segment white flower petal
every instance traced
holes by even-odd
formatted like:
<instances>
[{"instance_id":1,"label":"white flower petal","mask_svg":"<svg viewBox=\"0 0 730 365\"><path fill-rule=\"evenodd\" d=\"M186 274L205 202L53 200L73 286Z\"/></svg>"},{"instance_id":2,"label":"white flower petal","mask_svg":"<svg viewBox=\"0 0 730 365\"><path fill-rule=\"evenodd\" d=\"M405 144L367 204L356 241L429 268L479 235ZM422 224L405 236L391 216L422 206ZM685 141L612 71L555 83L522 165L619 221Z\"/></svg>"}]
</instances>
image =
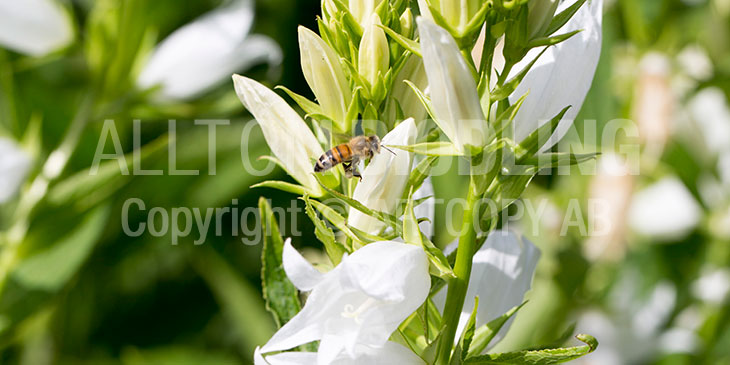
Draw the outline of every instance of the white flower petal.
<instances>
[{"instance_id":1,"label":"white flower petal","mask_svg":"<svg viewBox=\"0 0 730 365\"><path fill-rule=\"evenodd\" d=\"M490 233L485 243L473 257L473 265L465 302L460 318L457 333L461 333L473 309L475 296L479 296L479 307L477 311L477 327L489 322L523 302L525 293L530 289L535 270L540 254L539 249L527 239L508 231L497 230ZM498 342L505 335L512 323L513 318L506 323L495 337L494 343ZM445 301L446 288L438 293L438 301Z\"/></svg>"},{"instance_id":2,"label":"white flower petal","mask_svg":"<svg viewBox=\"0 0 730 365\"><path fill-rule=\"evenodd\" d=\"M411 172L412 154L406 151L398 150L393 154L384 150L372 158L371 162L362 172L362 181L356 187L352 197L363 204L368 208L388 213L394 212L400 199L402 199L403 193ZM382 139L382 145L409 145L414 144L418 133L415 123L412 119L408 119L397 126ZM350 225L365 232L376 234L384 227L383 223L351 207L348 219Z\"/></svg>"},{"instance_id":3,"label":"white flower petal","mask_svg":"<svg viewBox=\"0 0 730 365\"><path fill-rule=\"evenodd\" d=\"M300 255L298 251L292 247L290 237L285 242L283 249L283 266L288 278L301 291L310 291L323 280L324 274L321 273L308 262L304 257Z\"/></svg>"},{"instance_id":4,"label":"white flower petal","mask_svg":"<svg viewBox=\"0 0 730 365\"><path fill-rule=\"evenodd\" d=\"M52 0L0 0L0 45L18 52L31 56L40 57L64 47L73 41L74 34L72 20L66 9L57 2Z\"/></svg>"},{"instance_id":5,"label":"white flower petal","mask_svg":"<svg viewBox=\"0 0 730 365\"><path fill-rule=\"evenodd\" d=\"M239 98L243 104L254 116L260 124L267 143L274 154L284 165L290 175L303 185L311 190L313 196L320 196L322 192L321 187L312 174L313 170L312 160L318 159L324 152L313 134L301 117L276 93L254 80L238 75L233 76L235 88Z\"/></svg>"},{"instance_id":6,"label":"white flower petal","mask_svg":"<svg viewBox=\"0 0 730 365\"><path fill-rule=\"evenodd\" d=\"M629 218L630 226L638 233L658 239L674 240L682 238L698 224L701 218L701 209L692 195L682 182L674 177L667 177L635 194L629 210Z\"/></svg>"},{"instance_id":7,"label":"white flower petal","mask_svg":"<svg viewBox=\"0 0 730 365\"><path fill-rule=\"evenodd\" d=\"M250 0L237 0L230 5L214 10L177 30L159 44L137 78L137 86L144 89L158 85L162 86L157 97L161 100L184 100L193 98L218 85L233 73L242 71L257 63L264 62L277 65L281 60L281 52L277 44L266 36L255 36L247 37L253 20L253 6Z\"/></svg>"},{"instance_id":8,"label":"white flower petal","mask_svg":"<svg viewBox=\"0 0 730 365\"><path fill-rule=\"evenodd\" d=\"M421 290L431 284L428 274L428 261L422 248L418 246L391 241L372 243L356 251L350 256L345 258L346 262L342 273L345 286L351 285L370 296L385 301L391 301L414 300L422 302L426 298L420 298ZM415 298L410 298L410 294L420 294Z\"/></svg>"},{"instance_id":9,"label":"white flower petal","mask_svg":"<svg viewBox=\"0 0 730 365\"><path fill-rule=\"evenodd\" d=\"M600 56L602 35L601 31L603 0L590 0L555 34L562 34L581 29L582 31L568 40L549 48L537 61L510 98L512 104L529 91L529 94L523 103L514 121L515 141L521 141L540 126L554 117L565 107L571 105L571 109L565 114L556 131L549 141L542 147L543 151L551 147L560 140L569 129L581 108L586 95L591 85ZM540 48L529 52L527 57L514 68L511 75L518 73L539 53ZM560 4L558 13L573 3L566 1Z\"/></svg>"},{"instance_id":10,"label":"white flower petal","mask_svg":"<svg viewBox=\"0 0 730 365\"><path fill-rule=\"evenodd\" d=\"M31 157L24 151L13 141L9 139L0 137L0 204L4 203L9 200L17 193L19 188L24 181L30 168L31 162Z\"/></svg>"},{"instance_id":11,"label":"white flower petal","mask_svg":"<svg viewBox=\"0 0 730 365\"><path fill-rule=\"evenodd\" d=\"M286 350L319 339L318 363L329 364L344 352L351 358L356 358L359 346L382 347L401 322L416 310L426 299L430 286L427 257L420 247L394 242L377 242L368 245L347 256L314 287L303 309L277 332L261 350L262 353Z\"/></svg>"},{"instance_id":12,"label":"white flower petal","mask_svg":"<svg viewBox=\"0 0 730 365\"><path fill-rule=\"evenodd\" d=\"M452 142L464 153L466 145L481 147L487 142L486 130L486 123L477 92L475 81L455 41L449 33L426 18L421 17L417 18L425 69L428 80L432 104L437 124Z\"/></svg>"}]
</instances>

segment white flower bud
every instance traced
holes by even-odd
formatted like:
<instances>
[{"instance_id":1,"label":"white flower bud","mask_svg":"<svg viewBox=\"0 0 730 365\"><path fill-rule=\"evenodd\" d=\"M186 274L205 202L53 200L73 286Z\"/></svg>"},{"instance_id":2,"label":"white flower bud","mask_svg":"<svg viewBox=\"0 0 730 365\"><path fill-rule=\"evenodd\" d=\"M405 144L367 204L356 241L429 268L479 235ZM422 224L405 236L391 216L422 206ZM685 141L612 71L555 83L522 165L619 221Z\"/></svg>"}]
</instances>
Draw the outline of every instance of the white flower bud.
<instances>
[{"instance_id":1,"label":"white flower bud","mask_svg":"<svg viewBox=\"0 0 730 365\"><path fill-rule=\"evenodd\" d=\"M365 29L364 34L360 43L359 54L359 73L373 88L387 72L389 67L389 51L388 42L384 31L380 26L382 24L377 14L372 14L368 25Z\"/></svg>"},{"instance_id":2,"label":"white flower bud","mask_svg":"<svg viewBox=\"0 0 730 365\"><path fill-rule=\"evenodd\" d=\"M559 3L559 0L531 0L528 4L528 33L531 39L532 38L545 36L545 33L551 22Z\"/></svg>"},{"instance_id":3,"label":"white flower bud","mask_svg":"<svg viewBox=\"0 0 730 365\"><path fill-rule=\"evenodd\" d=\"M235 74L233 78L236 92L240 100L256 119L262 130L267 143L272 152L281 162L288 173L301 184L310 190L313 196L321 196L323 192L319 184L312 174L313 170L312 160L319 158L324 152L314 135L299 115L276 93L254 80Z\"/></svg>"},{"instance_id":4,"label":"white flower bud","mask_svg":"<svg viewBox=\"0 0 730 365\"><path fill-rule=\"evenodd\" d=\"M351 91L338 56L333 49L316 34L307 28L299 26L299 38L301 62L303 73L308 84L313 91L325 115L333 120L342 132L346 131L348 124L345 120L351 97Z\"/></svg>"},{"instance_id":5,"label":"white flower bud","mask_svg":"<svg viewBox=\"0 0 730 365\"><path fill-rule=\"evenodd\" d=\"M370 20L371 16L382 1L383 0L349 0L349 8L350 12L353 16L358 22L361 26L366 27Z\"/></svg>"},{"instance_id":6,"label":"white flower bud","mask_svg":"<svg viewBox=\"0 0 730 365\"><path fill-rule=\"evenodd\" d=\"M488 131L476 87L476 83L453 37L442 28L425 18L419 17L418 21L425 71L428 78L433 110L439 127L450 140L463 153L469 152L468 146L483 147L488 140Z\"/></svg>"}]
</instances>

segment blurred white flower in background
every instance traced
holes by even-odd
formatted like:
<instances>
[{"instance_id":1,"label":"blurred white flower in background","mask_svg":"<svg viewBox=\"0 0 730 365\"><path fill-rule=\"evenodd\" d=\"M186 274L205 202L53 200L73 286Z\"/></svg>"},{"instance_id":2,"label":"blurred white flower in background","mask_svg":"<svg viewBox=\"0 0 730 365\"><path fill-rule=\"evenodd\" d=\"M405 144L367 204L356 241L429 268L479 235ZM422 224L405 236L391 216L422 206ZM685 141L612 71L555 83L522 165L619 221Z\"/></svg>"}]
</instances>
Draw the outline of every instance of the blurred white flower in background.
<instances>
[{"instance_id":1,"label":"blurred white flower in background","mask_svg":"<svg viewBox=\"0 0 730 365\"><path fill-rule=\"evenodd\" d=\"M688 108L692 118L697 125L705 142L707 149L711 152L717 154L730 153L730 107L724 92L720 89L715 87L710 87L700 91L689 101Z\"/></svg>"},{"instance_id":2,"label":"blurred white flower in background","mask_svg":"<svg viewBox=\"0 0 730 365\"><path fill-rule=\"evenodd\" d=\"M667 281L658 282L645 296L640 293L640 279L637 272L632 271L625 274L608 294L607 308L588 310L580 315L576 327L601 339L601 344L591 356L577 360L575 364L608 365L616 365L646 363L658 354L679 353L691 353L697 349L700 340L693 332L697 320L683 321L692 323L669 323L676 305L677 297L677 290L673 284Z\"/></svg>"},{"instance_id":3,"label":"blurred white flower in background","mask_svg":"<svg viewBox=\"0 0 730 365\"><path fill-rule=\"evenodd\" d=\"M659 240L679 240L695 228L701 218L701 208L686 186L676 177L667 177L645 188L634 195L629 212L629 222L633 230L640 234Z\"/></svg>"},{"instance_id":4,"label":"blurred white flower in background","mask_svg":"<svg viewBox=\"0 0 730 365\"><path fill-rule=\"evenodd\" d=\"M726 268L718 268L704 267L702 276L693 283L691 288L694 296L706 302L717 305L722 305L725 301L730 290L730 270Z\"/></svg>"},{"instance_id":5,"label":"blurred white flower in background","mask_svg":"<svg viewBox=\"0 0 730 365\"><path fill-rule=\"evenodd\" d=\"M409 350L388 341L394 330L426 300L430 287L430 277L428 271L428 260L422 248L418 246L389 241L371 243L343 258L340 264L326 274L320 273L295 250L287 239L283 251L283 267L292 282L300 291L311 291L302 310L275 333L269 341L257 353L257 358L266 353L288 350L300 345L319 340L318 354L296 353L271 355L271 364L302 363L312 363L315 358L317 364L345 363L350 364L377 363L410 364L423 363L415 354L408 354Z\"/></svg>"},{"instance_id":6,"label":"blurred white flower in background","mask_svg":"<svg viewBox=\"0 0 730 365\"><path fill-rule=\"evenodd\" d=\"M0 0L0 46L10 49L29 56L40 57L69 45L74 40L74 28L70 14L61 4L53 0Z\"/></svg>"},{"instance_id":7,"label":"blurred white flower in background","mask_svg":"<svg viewBox=\"0 0 730 365\"><path fill-rule=\"evenodd\" d=\"M585 243L583 248L585 256L592 261L605 260L616 262L622 260L626 252L626 239L627 213L630 204L636 178L631 173L627 160L616 154L608 153L600 157L598 162L597 173L591 180L589 191L590 195L589 202L594 202L596 209L589 210L589 220L594 228L589 239Z\"/></svg>"},{"instance_id":8,"label":"blurred white flower in background","mask_svg":"<svg viewBox=\"0 0 730 365\"><path fill-rule=\"evenodd\" d=\"M686 74L699 81L705 81L711 78L714 73L713 64L706 51L699 44L693 44L685 47L677 56L678 63Z\"/></svg>"},{"instance_id":9,"label":"blurred white flower in background","mask_svg":"<svg viewBox=\"0 0 730 365\"><path fill-rule=\"evenodd\" d=\"M156 98L163 101L186 100L194 98L227 80L231 74L243 71L264 61L270 65L277 65L281 62L282 56L279 46L271 39L265 36L249 34L254 18L254 3L250 0L235 0L231 4L214 10L175 31L159 44L152 53L138 76L136 83L140 89L148 89L160 85Z\"/></svg>"},{"instance_id":10,"label":"blurred white flower in background","mask_svg":"<svg viewBox=\"0 0 730 365\"><path fill-rule=\"evenodd\" d=\"M0 137L0 204L4 203L11 199L18 191L21 185L24 181L31 166L31 158L28 153L21 149L15 142L8 138Z\"/></svg>"}]
</instances>

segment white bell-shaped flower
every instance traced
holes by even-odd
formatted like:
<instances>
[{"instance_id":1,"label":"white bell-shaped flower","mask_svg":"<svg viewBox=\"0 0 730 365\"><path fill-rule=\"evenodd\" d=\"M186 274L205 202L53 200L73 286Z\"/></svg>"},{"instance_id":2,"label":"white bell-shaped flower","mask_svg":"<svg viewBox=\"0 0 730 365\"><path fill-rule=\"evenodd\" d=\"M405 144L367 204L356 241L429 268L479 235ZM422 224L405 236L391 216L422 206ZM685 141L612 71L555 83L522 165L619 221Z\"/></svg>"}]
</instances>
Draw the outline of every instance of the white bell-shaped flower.
<instances>
[{"instance_id":1,"label":"white bell-shaped flower","mask_svg":"<svg viewBox=\"0 0 730 365\"><path fill-rule=\"evenodd\" d=\"M326 274L318 273L291 245L290 240L286 241L283 252L283 265L288 277L302 291L311 291L302 310L279 330L260 350L261 354L288 350L300 345L319 340L320 344L316 359L317 364L330 364L342 358L347 364L363 355L379 349L395 353L403 350L388 351L388 340L399 324L415 311L427 298L430 286L427 257L421 247L390 241L374 242L343 258L342 262Z\"/></svg>"},{"instance_id":2,"label":"white bell-shaped flower","mask_svg":"<svg viewBox=\"0 0 730 365\"><path fill-rule=\"evenodd\" d=\"M266 62L273 66L281 63L282 55L279 46L270 38L259 35L249 35L254 16L253 2L249 0L236 0L229 5L212 11L175 31L158 45L144 66L136 81L138 87L142 89L160 86L159 93L155 96L162 100L187 100L198 96L223 82L233 73L243 71L259 63Z\"/></svg>"},{"instance_id":3,"label":"white bell-shaped flower","mask_svg":"<svg viewBox=\"0 0 730 365\"><path fill-rule=\"evenodd\" d=\"M7 138L0 137L0 204L4 203L9 200L17 193L20 186L24 181L31 166L31 157L24 151L13 141Z\"/></svg>"},{"instance_id":4,"label":"white bell-shaped flower","mask_svg":"<svg viewBox=\"0 0 730 365\"><path fill-rule=\"evenodd\" d=\"M72 18L66 9L59 3L53 0L0 0L0 46L31 56L40 57L62 48L71 43L74 37Z\"/></svg>"}]
</instances>

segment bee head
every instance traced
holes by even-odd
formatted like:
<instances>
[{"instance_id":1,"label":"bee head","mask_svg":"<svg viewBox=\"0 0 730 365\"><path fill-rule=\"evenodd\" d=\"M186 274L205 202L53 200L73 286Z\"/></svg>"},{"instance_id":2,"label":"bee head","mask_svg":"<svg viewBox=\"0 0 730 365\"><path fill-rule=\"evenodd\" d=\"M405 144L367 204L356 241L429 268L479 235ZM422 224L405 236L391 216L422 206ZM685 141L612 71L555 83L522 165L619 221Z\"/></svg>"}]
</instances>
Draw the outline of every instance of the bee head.
<instances>
[{"instance_id":1,"label":"bee head","mask_svg":"<svg viewBox=\"0 0 730 365\"><path fill-rule=\"evenodd\" d=\"M377 135L373 135L368 137L368 141L371 145L371 149L377 153L380 153L381 146L379 137Z\"/></svg>"}]
</instances>

